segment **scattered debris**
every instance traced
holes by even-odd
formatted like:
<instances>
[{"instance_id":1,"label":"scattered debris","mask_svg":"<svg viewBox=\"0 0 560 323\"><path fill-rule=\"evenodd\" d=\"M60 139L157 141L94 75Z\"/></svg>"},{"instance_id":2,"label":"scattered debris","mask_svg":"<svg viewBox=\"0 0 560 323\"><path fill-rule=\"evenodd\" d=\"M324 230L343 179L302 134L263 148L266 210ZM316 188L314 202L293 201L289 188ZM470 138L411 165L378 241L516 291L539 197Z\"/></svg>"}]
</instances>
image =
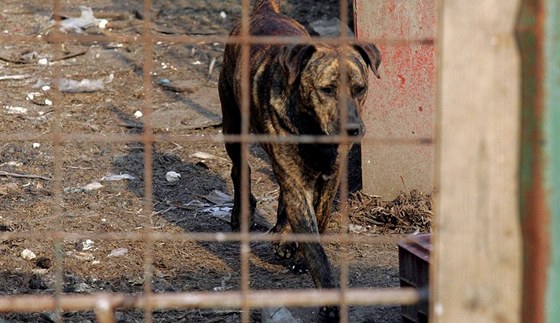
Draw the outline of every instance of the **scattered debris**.
<instances>
[{"instance_id":1,"label":"scattered debris","mask_svg":"<svg viewBox=\"0 0 560 323\"><path fill-rule=\"evenodd\" d=\"M83 33L83 31L89 27L96 26L102 29L106 26L108 20L102 19L97 19L94 17L92 9L89 7L84 6L80 6L81 16L76 18L72 17L61 21L60 24L60 31L65 32Z\"/></svg>"},{"instance_id":2,"label":"scattered debris","mask_svg":"<svg viewBox=\"0 0 560 323\"><path fill-rule=\"evenodd\" d=\"M387 233L408 234L422 232L430 232L433 213L432 212L432 200L430 195L415 190L411 190L410 194L401 194L391 202L384 202L377 196L373 196L360 192L352 194L348 201L348 213L349 217L354 229L359 233L363 232L363 228L369 233Z\"/></svg>"},{"instance_id":3,"label":"scattered debris","mask_svg":"<svg viewBox=\"0 0 560 323\"><path fill-rule=\"evenodd\" d=\"M5 106L3 107L7 114L27 114L28 110L27 108L15 106Z\"/></svg>"},{"instance_id":4,"label":"scattered debris","mask_svg":"<svg viewBox=\"0 0 560 323\"><path fill-rule=\"evenodd\" d=\"M129 174L122 174L116 175L110 174L112 175L105 176L100 179L102 181L113 181L128 180L132 180L136 179L135 177Z\"/></svg>"},{"instance_id":5,"label":"scattered debris","mask_svg":"<svg viewBox=\"0 0 560 323\"><path fill-rule=\"evenodd\" d=\"M230 195L225 193L218 190L213 190L212 192L205 196L200 196L203 198L207 200L215 205L222 206L233 206L233 197Z\"/></svg>"},{"instance_id":6,"label":"scattered debris","mask_svg":"<svg viewBox=\"0 0 560 323\"><path fill-rule=\"evenodd\" d=\"M212 206L214 207L209 207L202 210L202 212L210 215L213 217L220 219L229 223L231 222L231 215L232 207L228 207Z\"/></svg>"},{"instance_id":7,"label":"scattered debris","mask_svg":"<svg viewBox=\"0 0 560 323\"><path fill-rule=\"evenodd\" d=\"M21 253L21 257L26 260L32 260L36 258L36 257L35 253L28 249L24 249Z\"/></svg>"},{"instance_id":8,"label":"scattered debris","mask_svg":"<svg viewBox=\"0 0 560 323\"><path fill-rule=\"evenodd\" d=\"M178 181L181 177L182 176L178 173L173 171L170 171L166 173L166 180L169 182L174 182Z\"/></svg>"},{"instance_id":9,"label":"scattered debris","mask_svg":"<svg viewBox=\"0 0 560 323\"><path fill-rule=\"evenodd\" d=\"M135 112L134 115L135 118L140 118L144 115L143 114L142 112L138 110L138 111Z\"/></svg>"},{"instance_id":10,"label":"scattered debris","mask_svg":"<svg viewBox=\"0 0 560 323\"><path fill-rule=\"evenodd\" d=\"M104 89L105 84L111 83L114 77L114 74L111 74L107 77L94 80L86 79L82 79L81 81L77 81L64 78L60 79L58 83L59 90L62 92L73 93L89 93L99 91Z\"/></svg>"},{"instance_id":11,"label":"scattered debris","mask_svg":"<svg viewBox=\"0 0 560 323\"><path fill-rule=\"evenodd\" d=\"M188 156L192 158L207 159L216 159L220 158L216 156L208 153L199 151L199 152L194 153Z\"/></svg>"},{"instance_id":12,"label":"scattered debris","mask_svg":"<svg viewBox=\"0 0 560 323\"><path fill-rule=\"evenodd\" d=\"M71 188L73 187L64 188L64 192L67 193L78 193L91 191L99 189L103 187L103 185L98 182L93 182L81 187Z\"/></svg>"},{"instance_id":13,"label":"scattered debris","mask_svg":"<svg viewBox=\"0 0 560 323\"><path fill-rule=\"evenodd\" d=\"M26 79L31 77L31 75L27 74L19 74L15 75L10 75L0 76L0 81L7 80L19 80Z\"/></svg>"},{"instance_id":14,"label":"scattered debris","mask_svg":"<svg viewBox=\"0 0 560 323\"><path fill-rule=\"evenodd\" d=\"M36 142L34 143L32 143L32 148L36 149L39 148L40 148L41 144Z\"/></svg>"},{"instance_id":15,"label":"scattered debris","mask_svg":"<svg viewBox=\"0 0 560 323\"><path fill-rule=\"evenodd\" d=\"M261 309L261 323L278 323L299 322L291 313L286 307L273 307L271 308L265 308Z\"/></svg>"},{"instance_id":16,"label":"scattered debris","mask_svg":"<svg viewBox=\"0 0 560 323\"><path fill-rule=\"evenodd\" d=\"M172 81L168 79L159 79L158 83L163 89L179 93L193 93L197 91L200 87L200 82L196 80L184 80Z\"/></svg>"},{"instance_id":17,"label":"scattered debris","mask_svg":"<svg viewBox=\"0 0 560 323\"><path fill-rule=\"evenodd\" d=\"M37 175L23 174L4 172L6 171L0 171L0 176L14 177L21 178L32 178L45 180L49 181L52 180L51 178L43 176Z\"/></svg>"},{"instance_id":18,"label":"scattered debris","mask_svg":"<svg viewBox=\"0 0 560 323\"><path fill-rule=\"evenodd\" d=\"M118 257L126 255L128 253L128 249L126 248L118 248L113 250L112 250L110 254L106 257Z\"/></svg>"},{"instance_id":19,"label":"scattered debris","mask_svg":"<svg viewBox=\"0 0 560 323\"><path fill-rule=\"evenodd\" d=\"M67 254L66 255L82 261L93 261L95 258L93 254L88 252L74 251L69 251L65 253Z\"/></svg>"},{"instance_id":20,"label":"scattered debris","mask_svg":"<svg viewBox=\"0 0 560 323\"><path fill-rule=\"evenodd\" d=\"M94 241L89 239L87 239L81 243L81 251L86 251L92 249L94 246Z\"/></svg>"}]
</instances>

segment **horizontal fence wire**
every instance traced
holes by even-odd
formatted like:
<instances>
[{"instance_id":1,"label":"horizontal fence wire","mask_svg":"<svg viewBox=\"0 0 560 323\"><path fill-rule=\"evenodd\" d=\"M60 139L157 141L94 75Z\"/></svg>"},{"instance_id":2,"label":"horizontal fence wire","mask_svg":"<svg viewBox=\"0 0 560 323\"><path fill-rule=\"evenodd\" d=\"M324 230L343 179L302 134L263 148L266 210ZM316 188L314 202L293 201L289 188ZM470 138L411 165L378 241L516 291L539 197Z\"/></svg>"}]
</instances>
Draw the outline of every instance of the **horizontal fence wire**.
<instances>
[{"instance_id":1,"label":"horizontal fence wire","mask_svg":"<svg viewBox=\"0 0 560 323\"><path fill-rule=\"evenodd\" d=\"M61 313L67 311L85 311L94 310L100 323L115 321L113 312L118 309L145 309L145 320L151 323L153 310L196 308L242 308L242 322L249 322L250 309L274 306L313 306L340 305L342 309L342 322L348 322L348 305L415 304L427 298L426 291L409 288L365 289L348 287L348 245L375 241L376 237L367 235L352 235L347 232L349 223L345 208L348 193L347 162L343 162L340 191L343 233L318 235L312 234L292 234L288 236L268 233L250 233L248 225L249 219L247 158L243 158L242 189L243 194L241 231L212 233L194 232L176 233L158 232L151 222L152 217L158 213L154 211L152 173L153 143L210 142L214 143L237 142L242 144L244 157L248 157L248 145L255 143L375 144L380 143L398 145L432 144L432 138L404 139L368 137L362 138L352 138L347 135L323 136L312 135L290 136L274 136L249 134L249 118L243 117L242 133L238 135L208 134L175 135L154 133L151 122L152 107L152 84L153 58L152 49L155 44L199 44L204 43L241 44L243 61L248 65L249 46L253 44L338 44L342 43L408 46L433 44L433 39L352 39L344 35L337 37L314 37L250 36L248 29L248 17L250 10L250 1L242 0L241 22L242 30L241 36L214 35L154 35L151 31L150 11L153 1L145 0L143 4L144 15L141 35L116 35L105 29L102 35L62 34L56 25L48 34L35 36L0 34L0 44L26 43L31 44L51 44L55 53L60 53L62 43L93 44L117 42L143 45L142 75L144 94L142 110L146 118L136 134L111 133L99 134L67 132L57 124L63 109L55 104L53 110L55 120L52 133L34 133L30 132L0 133L0 142L28 141L53 143L55 152L54 176L37 178L54 182L53 197L59 206L63 199L61 148L64 144L81 142L96 143L142 143L144 156L144 208L142 212L146 219L143 227L134 232L114 232L64 231L61 221L61 208L57 207L52 211L58 218L56 229L48 232L36 232L16 231L0 233L0 240L26 239L56 242L55 269L57 273L57 283L54 295L20 295L0 296L0 312L29 312L56 311L56 321L62 321ZM227 292L153 293L151 283L153 273L154 243L161 241L241 242L241 283L239 292ZM144 293L140 295L131 295L120 293L95 293L88 295L64 294L62 284L63 272L62 241L81 239L87 236L102 240L123 240L143 243L144 253ZM250 242L276 242L281 241L302 242L339 243L343 246L340 285L340 290L251 290L249 266ZM241 106L244 116L249 116L249 86L244 86ZM341 24L348 24L348 0L340 0ZM54 1L53 10L58 23L62 13L60 1ZM59 79L62 74L60 65L53 65L53 79ZM244 71L241 83L249 85L249 71ZM17 177L16 173L0 172L0 176ZM117 17L120 13L104 12L105 17Z\"/></svg>"}]
</instances>

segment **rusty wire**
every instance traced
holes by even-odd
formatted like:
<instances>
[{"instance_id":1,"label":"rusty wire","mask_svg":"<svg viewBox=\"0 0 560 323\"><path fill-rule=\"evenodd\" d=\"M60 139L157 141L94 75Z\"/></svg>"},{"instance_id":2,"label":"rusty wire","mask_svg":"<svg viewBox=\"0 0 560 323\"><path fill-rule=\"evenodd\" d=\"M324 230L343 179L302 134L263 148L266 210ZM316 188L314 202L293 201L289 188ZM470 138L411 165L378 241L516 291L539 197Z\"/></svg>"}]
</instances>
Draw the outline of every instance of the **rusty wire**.
<instances>
[{"instance_id":1,"label":"rusty wire","mask_svg":"<svg viewBox=\"0 0 560 323\"><path fill-rule=\"evenodd\" d=\"M254 234L249 232L249 201L248 188L249 178L247 162L249 144L263 142L290 143L355 143L432 144L432 138L414 139L395 139L367 137L362 139L350 138L347 134L336 136L297 136L273 137L249 134L249 86L243 86L241 95L242 129L240 135L170 135L154 134L152 127L152 81L153 59L152 46L157 42L181 44L217 43L241 43L242 62L247 67L249 60L249 46L256 43L261 44L369 43L374 42L380 45L428 45L433 43L432 39L409 40L395 39L350 39L344 32L338 37L316 37L306 38L249 36L249 26L250 0L242 0L241 23L241 35L233 37L222 35L176 35L172 36L152 35L150 11L152 0L143 0L144 17L141 36L133 36L109 34L101 35L88 35L62 34L58 28L54 28L51 34L39 36L11 35L0 35L0 43L52 43L55 52L61 52L63 42L85 43L106 42L137 43L144 46L143 73L144 100L143 111L145 121L140 134L101 135L97 134L65 133L55 121L51 134L33 133L1 133L1 141L44 141L53 143L55 156L54 161L53 187L55 203L54 215L58 215L57 230L43 234L35 232L0 232L0 239L7 240L16 238L31 239L51 240L55 242L55 266L57 282L54 296L36 295L0 296L0 312L23 312L56 311L55 321L62 322L62 311L81 311L94 310L100 322L115 322L114 311L120 308L144 309L146 322L152 322L152 311L157 309L210 308L220 307L241 308L241 322L250 322L250 309L269 306L310 306L341 305L341 322L348 322L348 305L399 304L416 304L423 294L415 289L357 289L348 287L348 245L372 241L375 237L364 235L349 235L347 231L349 221L346 208L348 192L347 160L343 157L340 188L341 193L342 233L319 235L293 234L287 237L276 234ZM144 205L143 212L146 222L141 232L95 233L97 239L138 241L144 244L144 294L136 296L123 294L64 295L62 286L63 264L61 244L63 240L83 237L87 232L65 232L61 226L62 211L60 206L63 199L61 146L69 142L141 142L144 147ZM152 228L151 221L153 214L153 142L189 142L202 140L216 142L240 142L242 149L242 182L241 231L237 233L161 233ZM183 241L240 242L241 282L239 291L214 293L204 292L154 294L151 286L153 251L155 241ZM279 241L281 237L284 241L305 242L339 242L341 246L341 259L340 288L336 290L281 290L251 291L250 286L249 257L251 241ZM348 0L340 0L339 5L341 25L348 25ZM61 6L60 0L54 0L53 7L55 20L60 22ZM54 104L53 111L55 120L60 118L62 108ZM60 65L54 65L53 70L54 79L62 76ZM242 74L242 84L249 84L249 70L245 69ZM343 78L340 86L347 86L347 80ZM340 74L344 75L344 65L340 64L342 70ZM343 99L343 113L347 108Z\"/></svg>"}]
</instances>

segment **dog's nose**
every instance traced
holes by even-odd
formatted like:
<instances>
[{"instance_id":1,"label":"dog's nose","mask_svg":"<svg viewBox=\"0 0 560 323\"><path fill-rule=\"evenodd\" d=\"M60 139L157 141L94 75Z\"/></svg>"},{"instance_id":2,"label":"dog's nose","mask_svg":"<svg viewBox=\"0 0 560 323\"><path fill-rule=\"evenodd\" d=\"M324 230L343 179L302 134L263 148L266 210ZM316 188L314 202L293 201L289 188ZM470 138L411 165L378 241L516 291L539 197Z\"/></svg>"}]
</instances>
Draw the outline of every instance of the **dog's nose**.
<instances>
[{"instance_id":1,"label":"dog's nose","mask_svg":"<svg viewBox=\"0 0 560 323\"><path fill-rule=\"evenodd\" d=\"M347 132L348 135L353 137L360 136L362 133L362 126L358 123L349 123L346 128Z\"/></svg>"}]
</instances>

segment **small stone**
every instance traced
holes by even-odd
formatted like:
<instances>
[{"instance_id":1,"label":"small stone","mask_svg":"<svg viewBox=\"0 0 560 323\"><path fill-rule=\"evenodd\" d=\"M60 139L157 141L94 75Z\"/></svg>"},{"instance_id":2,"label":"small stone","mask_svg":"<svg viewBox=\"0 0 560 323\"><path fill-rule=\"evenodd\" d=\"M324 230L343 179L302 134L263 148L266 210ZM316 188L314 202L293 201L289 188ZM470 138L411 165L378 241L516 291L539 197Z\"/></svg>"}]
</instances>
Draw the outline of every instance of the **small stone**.
<instances>
[{"instance_id":1,"label":"small stone","mask_svg":"<svg viewBox=\"0 0 560 323\"><path fill-rule=\"evenodd\" d=\"M32 260L36 258L36 255L32 251L28 249L24 249L21 253L21 257L26 260Z\"/></svg>"}]
</instances>

